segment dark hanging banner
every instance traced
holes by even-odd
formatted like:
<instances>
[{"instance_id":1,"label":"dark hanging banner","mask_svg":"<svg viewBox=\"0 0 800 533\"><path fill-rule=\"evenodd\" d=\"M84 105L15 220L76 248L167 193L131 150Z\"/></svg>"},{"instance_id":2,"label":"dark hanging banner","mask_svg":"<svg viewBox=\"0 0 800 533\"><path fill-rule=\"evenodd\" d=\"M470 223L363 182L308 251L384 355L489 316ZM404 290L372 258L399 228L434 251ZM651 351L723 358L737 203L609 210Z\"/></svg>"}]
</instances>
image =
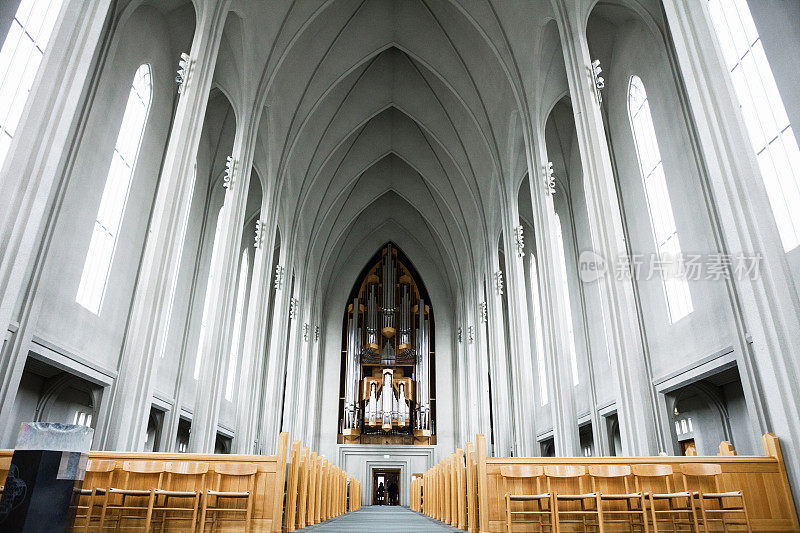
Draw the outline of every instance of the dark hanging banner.
<instances>
[{"instance_id":1,"label":"dark hanging banner","mask_svg":"<svg viewBox=\"0 0 800 533\"><path fill-rule=\"evenodd\" d=\"M23 424L19 436L0 502L0 531L12 533L36 533L73 531L78 495L82 486L88 454L94 430L86 426L66 425L57 423L39 422Z\"/></svg>"}]
</instances>

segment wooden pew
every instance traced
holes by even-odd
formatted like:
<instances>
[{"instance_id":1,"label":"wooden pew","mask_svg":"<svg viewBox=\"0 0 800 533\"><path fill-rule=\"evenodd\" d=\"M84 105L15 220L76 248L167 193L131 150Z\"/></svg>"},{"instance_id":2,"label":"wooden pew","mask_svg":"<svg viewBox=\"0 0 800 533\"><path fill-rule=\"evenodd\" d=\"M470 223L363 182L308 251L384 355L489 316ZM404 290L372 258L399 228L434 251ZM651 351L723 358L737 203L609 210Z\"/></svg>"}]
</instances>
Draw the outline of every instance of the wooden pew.
<instances>
[{"instance_id":1,"label":"wooden pew","mask_svg":"<svg viewBox=\"0 0 800 533\"><path fill-rule=\"evenodd\" d=\"M165 462L174 461L192 461L208 463L212 472L215 464L244 462L257 464L257 471L253 499L253 511L251 525L253 530L279 533L282 529L282 523L287 460L288 433L280 433L276 455L189 454L185 453L92 451L88 453L91 459L112 460L116 462L116 469L113 474L114 485L118 485L126 477L122 475L122 466L125 461L153 460ZM229 479L219 488L224 491L243 491L248 489L239 485L247 480ZM105 475L102 483L97 475L88 472L83 483L83 489L92 489L101 484L105 484ZM185 524L175 524L167 523L165 530L185 529ZM148 489L152 487L136 486L136 477L131 477L131 486L117 488ZM10 458L14 450L0 450L0 458ZM174 490L197 490L194 486L183 487L176 485ZM80 505L88 505L88 495L81 499ZM75 530L82 530L83 523L78 522ZM231 506L239 506L237 502Z\"/></svg>"},{"instance_id":2,"label":"wooden pew","mask_svg":"<svg viewBox=\"0 0 800 533\"><path fill-rule=\"evenodd\" d=\"M798 520L777 438L771 434L764 434L763 439L765 456L746 456L730 455L733 451L725 445L725 453L717 456L678 456L630 457L506 458L487 457L485 439L481 434L477 438L477 481L479 528L480 533L506 532L505 507L500 468L505 465L526 464L571 464L575 465L610 464L670 464L675 470L673 486L683 488L679 465L690 463L716 463L722 467L722 491L741 490L744 495L754 531L800 531ZM533 490L530 480L515 480L512 485L514 492L527 493ZM469 499L472 485L468 483L467 499ZM584 485L591 486L586 479ZM623 492L621 485L618 492ZM522 524L519 530L524 531Z\"/></svg>"},{"instance_id":3,"label":"wooden pew","mask_svg":"<svg viewBox=\"0 0 800 533\"><path fill-rule=\"evenodd\" d=\"M272 532L293 531L348 512L348 495L350 499L350 511L361 508L361 484L342 470L295 441L287 459L288 433L281 433L276 455L249 455L125 452L91 451L88 456L93 459L111 460L116 463L112 486L128 489L152 489L136 484L145 482L134 476L121 476L123 462L146 460L166 463L172 461L208 463L210 473L218 463L253 463L257 465L253 498L253 511L250 525L253 531ZM84 489L106 488L107 474L101 480L99 475L88 472L83 484ZM247 480L233 478L225 480L219 488L223 491L246 491L249 487L241 485ZM197 480L177 478L172 490L197 490ZM231 522L232 526L224 523L221 531L243 531L243 523ZM185 529L185 523L166 523L165 531ZM9 461L14 450L0 450L0 461ZM231 501L230 507L241 507L245 502ZM76 530L84 530L82 519L76 523ZM85 506L89 503L86 495L79 504ZM120 486L124 479L131 479L128 485Z\"/></svg>"}]
</instances>

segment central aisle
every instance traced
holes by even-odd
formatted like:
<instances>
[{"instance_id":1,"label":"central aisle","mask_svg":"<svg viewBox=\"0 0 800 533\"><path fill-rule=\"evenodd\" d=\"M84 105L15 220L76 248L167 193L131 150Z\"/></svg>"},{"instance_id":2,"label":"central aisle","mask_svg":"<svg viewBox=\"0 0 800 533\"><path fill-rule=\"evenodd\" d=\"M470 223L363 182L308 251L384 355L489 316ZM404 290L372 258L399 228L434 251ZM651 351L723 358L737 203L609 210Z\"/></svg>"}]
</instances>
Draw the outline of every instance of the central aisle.
<instances>
[{"instance_id":1,"label":"central aisle","mask_svg":"<svg viewBox=\"0 0 800 533\"><path fill-rule=\"evenodd\" d=\"M346 514L318 525L310 526L299 531L305 531L339 533L355 533L365 531L379 531L383 533L441 532L450 532L459 530L442 524L427 517L414 512L405 507L395 506L368 506L354 512Z\"/></svg>"}]
</instances>

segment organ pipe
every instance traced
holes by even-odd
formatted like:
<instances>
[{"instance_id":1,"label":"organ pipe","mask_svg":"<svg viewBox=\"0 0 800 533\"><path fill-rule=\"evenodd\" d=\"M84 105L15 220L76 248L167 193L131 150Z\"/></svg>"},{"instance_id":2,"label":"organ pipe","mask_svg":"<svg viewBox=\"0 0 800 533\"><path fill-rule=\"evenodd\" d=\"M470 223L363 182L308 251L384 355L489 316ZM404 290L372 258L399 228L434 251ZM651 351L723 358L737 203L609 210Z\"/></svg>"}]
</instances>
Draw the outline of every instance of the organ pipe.
<instances>
[{"instance_id":1,"label":"organ pipe","mask_svg":"<svg viewBox=\"0 0 800 533\"><path fill-rule=\"evenodd\" d=\"M396 332L395 325L395 318L396 269L392 244L389 244L384 258L383 273L383 322L382 333L384 337L391 339Z\"/></svg>"},{"instance_id":2,"label":"organ pipe","mask_svg":"<svg viewBox=\"0 0 800 533\"><path fill-rule=\"evenodd\" d=\"M430 401L428 384L429 380L428 322L425 316L425 303L423 299L420 299L418 308L419 310L419 319L417 333L417 367L416 371L418 416L418 429L430 430L429 419Z\"/></svg>"},{"instance_id":3,"label":"organ pipe","mask_svg":"<svg viewBox=\"0 0 800 533\"><path fill-rule=\"evenodd\" d=\"M367 308L366 343L367 347L375 353L379 353L380 347L378 336L378 312L377 289L377 283L370 283L368 286L368 293Z\"/></svg>"},{"instance_id":4,"label":"organ pipe","mask_svg":"<svg viewBox=\"0 0 800 533\"><path fill-rule=\"evenodd\" d=\"M356 296L353 301L349 319L348 338L346 362L345 414L344 429L351 429L357 427L356 412L356 390L360 382L360 354L361 350L358 324L359 312L359 300Z\"/></svg>"}]
</instances>

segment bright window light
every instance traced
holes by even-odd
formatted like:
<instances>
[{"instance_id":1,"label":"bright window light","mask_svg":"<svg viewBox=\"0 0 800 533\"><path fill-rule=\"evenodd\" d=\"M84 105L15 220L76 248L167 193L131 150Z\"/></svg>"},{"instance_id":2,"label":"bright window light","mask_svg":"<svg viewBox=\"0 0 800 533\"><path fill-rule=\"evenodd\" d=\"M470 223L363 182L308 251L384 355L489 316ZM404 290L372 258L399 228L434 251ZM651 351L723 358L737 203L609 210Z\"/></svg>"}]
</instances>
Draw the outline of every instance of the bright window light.
<instances>
[{"instance_id":1,"label":"bright window light","mask_svg":"<svg viewBox=\"0 0 800 533\"><path fill-rule=\"evenodd\" d=\"M541 307L538 282L538 273L535 254L531 254L530 267L529 273L530 281L534 327L535 344L537 363L537 370L540 393L540 405L547 405L549 398L547 384L546 368L543 341L542 325L541 320Z\"/></svg>"},{"instance_id":2,"label":"bright window light","mask_svg":"<svg viewBox=\"0 0 800 533\"><path fill-rule=\"evenodd\" d=\"M235 381L237 361L239 357L241 332L243 323L243 318L244 308L246 301L246 290L249 268L249 258L247 248L242 253L238 285L235 316L234 321L227 373L225 395L225 399L229 401L233 400L234 381Z\"/></svg>"},{"instance_id":3,"label":"bright window light","mask_svg":"<svg viewBox=\"0 0 800 533\"><path fill-rule=\"evenodd\" d=\"M76 298L78 303L93 313L99 315L105 293L119 231L130 188L131 180L138 157L141 142L152 98L151 72L149 65L143 64L136 71L112 157L93 231Z\"/></svg>"},{"instance_id":4,"label":"bright window light","mask_svg":"<svg viewBox=\"0 0 800 533\"><path fill-rule=\"evenodd\" d=\"M749 9L746 0L708 0L711 20L721 48L743 116L744 120L759 166L784 249L788 252L800 245L800 150Z\"/></svg>"},{"instance_id":5,"label":"bright window light","mask_svg":"<svg viewBox=\"0 0 800 533\"><path fill-rule=\"evenodd\" d=\"M682 258L681 249L668 191L661 158L646 92L641 79L635 75L630 78L628 97L628 108L651 224L652 232L661 264L678 266ZM688 282L684 276L679 276L676 267L675 272L664 273L661 278L667 304L670 323L674 323L692 312L693 306Z\"/></svg>"},{"instance_id":6,"label":"bright window light","mask_svg":"<svg viewBox=\"0 0 800 533\"><path fill-rule=\"evenodd\" d=\"M567 278L567 272L563 240L562 227L559 215L555 213L555 226L557 241L556 261L563 274L561 288L565 304L566 321L568 330L568 346L574 386L579 384L576 348L574 338L573 321L571 309L569 290Z\"/></svg>"},{"instance_id":7,"label":"bright window light","mask_svg":"<svg viewBox=\"0 0 800 533\"><path fill-rule=\"evenodd\" d=\"M62 0L22 0L11 23L0 53L0 167L2 166L13 138L56 21L62 5Z\"/></svg>"}]
</instances>

